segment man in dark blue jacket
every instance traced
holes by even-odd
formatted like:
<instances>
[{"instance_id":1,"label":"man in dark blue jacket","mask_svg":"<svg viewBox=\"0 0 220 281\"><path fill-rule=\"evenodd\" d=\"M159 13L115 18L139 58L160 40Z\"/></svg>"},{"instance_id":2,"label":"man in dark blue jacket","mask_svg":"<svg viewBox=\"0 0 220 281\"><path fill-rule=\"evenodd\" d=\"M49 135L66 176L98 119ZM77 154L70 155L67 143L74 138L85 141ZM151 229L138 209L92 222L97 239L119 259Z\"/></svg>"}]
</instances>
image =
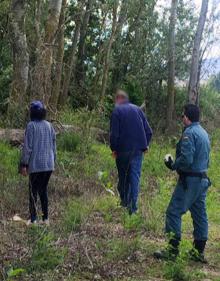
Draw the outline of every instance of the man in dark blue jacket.
<instances>
[{"instance_id":1,"label":"man in dark blue jacket","mask_svg":"<svg viewBox=\"0 0 220 281\"><path fill-rule=\"evenodd\" d=\"M129 103L128 95L123 90L118 90L116 94L116 104L111 117L110 128L110 145L113 156L116 160L119 178L118 189L120 196L122 206L128 208L130 214L137 212L137 205L139 189L139 184L141 172L143 153L147 151L152 135L152 131L142 110L134 104Z\"/></svg>"}]
</instances>

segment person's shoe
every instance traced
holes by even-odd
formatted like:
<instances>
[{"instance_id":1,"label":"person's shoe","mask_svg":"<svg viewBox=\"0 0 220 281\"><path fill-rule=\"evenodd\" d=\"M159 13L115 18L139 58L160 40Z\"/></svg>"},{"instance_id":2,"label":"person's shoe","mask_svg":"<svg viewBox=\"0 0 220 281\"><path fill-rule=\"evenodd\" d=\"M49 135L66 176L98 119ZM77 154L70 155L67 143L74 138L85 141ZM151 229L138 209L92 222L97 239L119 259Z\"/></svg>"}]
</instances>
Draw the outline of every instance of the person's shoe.
<instances>
[{"instance_id":1,"label":"person's shoe","mask_svg":"<svg viewBox=\"0 0 220 281\"><path fill-rule=\"evenodd\" d=\"M175 249L170 250L172 249L166 249L164 250L159 250L155 252L154 251L153 257L154 255L154 258L161 260L166 260L175 261L179 253L179 251L177 249L173 250Z\"/></svg>"},{"instance_id":2,"label":"person's shoe","mask_svg":"<svg viewBox=\"0 0 220 281\"><path fill-rule=\"evenodd\" d=\"M121 207L126 208L127 206L127 204L123 201L121 201L120 204Z\"/></svg>"},{"instance_id":3,"label":"person's shoe","mask_svg":"<svg viewBox=\"0 0 220 281\"><path fill-rule=\"evenodd\" d=\"M175 261L177 257L179 254L179 248L180 238L173 238L169 240L169 243L166 249L165 250L157 251L154 253L154 257L157 259L168 260Z\"/></svg>"},{"instance_id":4,"label":"person's shoe","mask_svg":"<svg viewBox=\"0 0 220 281\"><path fill-rule=\"evenodd\" d=\"M51 225L50 224L50 223L49 219L45 219L44 221L43 219L43 224L45 224L47 226Z\"/></svg>"},{"instance_id":5,"label":"person's shoe","mask_svg":"<svg viewBox=\"0 0 220 281\"><path fill-rule=\"evenodd\" d=\"M204 254L205 253L199 253L196 249L192 249L189 253L189 259L195 262L199 262L204 264L208 264L208 262L205 257Z\"/></svg>"},{"instance_id":6,"label":"person's shoe","mask_svg":"<svg viewBox=\"0 0 220 281\"><path fill-rule=\"evenodd\" d=\"M26 223L27 227L28 226L36 225L37 224L37 220L31 221L31 219L29 219Z\"/></svg>"},{"instance_id":7,"label":"person's shoe","mask_svg":"<svg viewBox=\"0 0 220 281\"><path fill-rule=\"evenodd\" d=\"M137 208L133 208L129 206L130 207L127 207L129 215L131 216L132 215L137 214L138 210Z\"/></svg>"},{"instance_id":8,"label":"person's shoe","mask_svg":"<svg viewBox=\"0 0 220 281\"><path fill-rule=\"evenodd\" d=\"M40 225L44 225L49 226L50 224L50 223L49 219L41 219L39 222Z\"/></svg>"},{"instance_id":9,"label":"person's shoe","mask_svg":"<svg viewBox=\"0 0 220 281\"><path fill-rule=\"evenodd\" d=\"M189 258L194 261L196 262L200 262L206 264L209 262L205 259L204 252L206 244L207 241L205 240L194 240L194 244L193 242L194 247L189 253Z\"/></svg>"}]
</instances>

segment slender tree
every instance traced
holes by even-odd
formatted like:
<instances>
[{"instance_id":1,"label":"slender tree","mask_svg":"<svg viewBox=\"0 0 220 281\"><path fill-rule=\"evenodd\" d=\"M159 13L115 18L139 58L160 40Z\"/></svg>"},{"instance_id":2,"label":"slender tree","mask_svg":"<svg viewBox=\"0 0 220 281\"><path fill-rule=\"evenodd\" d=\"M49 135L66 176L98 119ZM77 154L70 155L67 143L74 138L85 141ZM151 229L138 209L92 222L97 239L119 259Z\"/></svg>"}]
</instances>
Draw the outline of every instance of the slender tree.
<instances>
[{"instance_id":1,"label":"slender tree","mask_svg":"<svg viewBox=\"0 0 220 281\"><path fill-rule=\"evenodd\" d=\"M92 13L92 9L95 2L94 0L87 0L86 6L86 10L83 17L81 26L80 27L80 31L79 46L78 50L77 67L76 77L76 81L78 85L79 89L77 89L81 92L82 89L81 89L84 83L85 77L85 70L86 50L86 40L87 32L89 25L90 18Z\"/></svg>"},{"instance_id":2,"label":"slender tree","mask_svg":"<svg viewBox=\"0 0 220 281\"><path fill-rule=\"evenodd\" d=\"M13 79L11 87L10 100L8 109L10 114L14 112L15 106L19 108L24 108L24 104L26 97L26 92L28 84L29 62L29 55L27 46L27 42L25 30L25 10L26 0L13 0L11 6L11 33L12 39L11 37L13 56Z\"/></svg>"},{"instance_id":3,"label":"slender tree","mask_svg":"<svg viewBox=\"0 0 220 281\"><path fill-rule=\"evenodd\" d=\"M110 37L107 43L106 52L105 59L104 57L103 74L101 86L101 101L103 101L105 94L107 85L110 62L112 47L117 35L120 34L122 27L126 17L126 1L122 1L122 3L119 3L119 1L114 1L112 12L112 27Z\"/></svg>"},{"instance_id":4,"label":"slender tree","mask_svg":"<svg viewBox=\"0 0 220 281\"><path fill-rule=\"evenodd\" d=\"M57 105L59 97L61 90L62 69L63 67L64 47L64 41L65 21L65 16L67 5L67 0L63 0L62 3L62 7L59 21L59 25L57 38L56 43L57 41L57 48L55 66L54 75L52 83L52 90L49 103L53 112L55 113L57 109Z\"/></svg>"},{"instance_id":5,"label":"slender tree","mask_svg":"<svg viewBox=\"0 0 220 281\"><path fill-rule=\"evenodd\" d=\"M83 7L85 3L85 1L80 1L78 5L78 7L75 19L75 28L74 33L72 38L72 42L69 59L66 65L65 73L65 77L63 81L63 85L62 92L60 92L58 103L58 107L61 107L65 105L68 95L69 88L70 86L71 78L74 77L75 70L76 64L76 56L78 43L79 39L82 20L84 13Z\"/></svg>"},{"instance_id":6,"label":"slender tree","mask_svg":"<svg viewBox=\"0 0 220 281\"><path fill-rule=\"evenodd\" d=\"M209 0L203 0L202 3L200 15L195 36L191 64L190 76L188 90L188 98L189 102L194 104L198 103L198 94L199 78L200 80L199 73L200 73L199 69L201 46L202 37L206 20L207 16L208 8L208 4Z\"/></svg>"},{"instance_id":7,"label":"slender tree","mask_svg":"<svg viewBox=\"0 0 220 281\"><path fill-rule=\"evenodd\" d=\"M178 0L172 0L171 7L171 11L169 29L169 33L168 54L168 75L167 94L168 98L167 113L167 127L170 128L172 124L174 107L175 87L175 55L176 57L175 50L175 29L177 16L177 12Z\"/></svg>"}]
</instances>

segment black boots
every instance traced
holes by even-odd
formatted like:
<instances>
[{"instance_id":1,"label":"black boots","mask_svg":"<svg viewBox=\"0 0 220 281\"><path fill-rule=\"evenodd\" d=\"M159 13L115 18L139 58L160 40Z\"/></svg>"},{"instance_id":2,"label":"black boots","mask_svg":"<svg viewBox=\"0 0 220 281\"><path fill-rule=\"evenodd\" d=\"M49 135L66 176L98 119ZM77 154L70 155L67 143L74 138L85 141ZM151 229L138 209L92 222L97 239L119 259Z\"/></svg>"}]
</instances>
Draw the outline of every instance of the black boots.
<instances>
[{"instance_id":1,"label":"black boots","mask_svg":"<svg viewBox=\"0 0 220 281\"><path fill-rule=\"evenodd\" d=\"M169 244L167 248L167 249L161 251L157 251L154 253L154 257L157 259L170 260L175 260L179 253L179 249L180 239L175 238L171 238L173 239L170 239Z\"/></svg>"},{"instance_id":2,"label":"black boots","mask_svg":"<svg viewBox=\"0 0 220 281\"><path fill-rule=\"evenodd\" d=\"M204 252L206 244L207 241L205 240L194 240L194 244L193 242L194 247L189 253L190 259L196 262L207 263L207 261L204 256Z\"/></svg>"},{"instance_id":3,"label":"black boots","mask_svg":"<svg viewBox=\"0 0 220 281\"><path fill-rule=\"evenodd\" d=\"M180 239L174 239L174 238L170 240L167 249L161 251L157 251L154 253L154 257L157 259L170 260L175 261L179 253L179 249ZM206 244L206 241L202 240L195 240L193 244L195 246L194 247L189 253L189 258L194 261L196 262L207 263L207 261L204 256L204 252Z\"/></svg>"}]
</instances>

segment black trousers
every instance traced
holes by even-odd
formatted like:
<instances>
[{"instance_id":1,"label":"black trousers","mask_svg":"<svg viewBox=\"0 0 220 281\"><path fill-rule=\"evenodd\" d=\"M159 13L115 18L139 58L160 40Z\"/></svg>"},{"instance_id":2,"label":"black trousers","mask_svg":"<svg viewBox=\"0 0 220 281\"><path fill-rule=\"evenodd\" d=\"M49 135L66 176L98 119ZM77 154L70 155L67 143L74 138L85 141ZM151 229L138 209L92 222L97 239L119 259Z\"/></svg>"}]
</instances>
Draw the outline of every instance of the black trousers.
<instances>
[{"instance_id":1,"label":"black trousers","mask_svg":"<svg viewBox=\"0 0 220 281\"><path fill-rule=\"evenodd\" d=\"M52 171L49 171L45 172L31 173L29 176L29 201L30 217L32 222L36 220L37 218L37 200L38 194L40 199L42 211L42 219L44 220L48 219L48 193L47 188L50 177L52 173Z\"/></svg>"}]
</instances>

